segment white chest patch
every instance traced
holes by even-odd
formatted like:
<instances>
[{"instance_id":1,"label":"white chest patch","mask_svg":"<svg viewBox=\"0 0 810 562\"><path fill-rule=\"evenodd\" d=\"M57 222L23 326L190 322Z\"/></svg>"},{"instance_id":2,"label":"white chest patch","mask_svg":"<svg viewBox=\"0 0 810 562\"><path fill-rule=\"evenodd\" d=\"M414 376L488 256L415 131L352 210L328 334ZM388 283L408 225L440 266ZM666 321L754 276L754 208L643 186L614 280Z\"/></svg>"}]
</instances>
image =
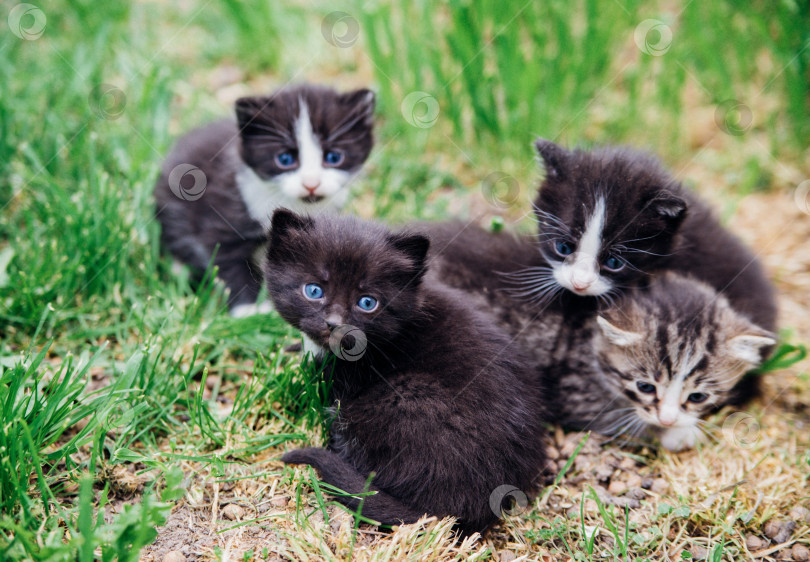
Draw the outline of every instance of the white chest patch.
<instances>
[{"instance_id":1,"label":"white chest patch","mask_svg":"<svg viewBox=\"0 0 810 562\"><path fill-rule=\"evenodd\" d=\"M324 355L327 350L323 347L315 342L310 337L303 333L302 334L302 348L304 354L310 353L313 357L317 359Z\"/></svg>"}]
</instances>

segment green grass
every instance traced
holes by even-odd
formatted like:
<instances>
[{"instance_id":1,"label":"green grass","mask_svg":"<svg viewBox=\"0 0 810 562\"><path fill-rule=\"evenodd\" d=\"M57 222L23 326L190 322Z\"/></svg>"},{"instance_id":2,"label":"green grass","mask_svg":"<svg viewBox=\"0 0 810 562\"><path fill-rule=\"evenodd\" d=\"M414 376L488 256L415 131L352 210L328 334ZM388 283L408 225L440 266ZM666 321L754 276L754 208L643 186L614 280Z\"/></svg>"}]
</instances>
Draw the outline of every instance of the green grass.
<instances>
[{"instance_id":1,"label":"green grass","mask_svg":"<svg viewBox=\"0 0 810 562\"><path fill-rule=\"evenodd\" d=\"M187 462L224 480L243 477L257 459L286 443L317 440L325 435L324 384L315 382L314 367L281 350L296 336L278 317L229 319L221 289L209 277L196 289L174 272L160 247L151 194L161 158L182 130L229 111L233 84L222 82L222 71L237 66L242 91L263 91L289 80L372 86L379 94L377 145L353 209L394 222L469 214L481 197L481 180L496 170L515 177L523 188L523 212L536 174L530 143L537 134L570 143L625 142L655 148L675 162L693 157L683 105L715 108L735 98L750 107L757 118L739 135L723 135L731 152L752 142L779 157L748 157L738 194L783 187L777 180L782 163L800 167L810 129L810 14L803 2L692 2L680 13L632 0L605 2L454 1L449 4L374 2L343 7L361 26L357 44L344 49L325 42L322 21L336 8L323 2L278 6L266 0L136 4L56 0L39 4L48 21L40 39L23 40L6 27L0 37L0 488L0 559L135 559L190 485L180 470ZM121 465L147 475L142 498L107 521L102 514L119 493L113 473ZM670 49L661 57L640 52L632 37L639 22L650 18L663 21L674 33ZM582 549L583 530L552 522L527 538L561 553ZM449 526L430 530L423 542L399 544L391 553L445 557ZM439 104L436 123L422 128L411 124L427 106L401 108L406 95L421 90ZM641 547L622 525L624 514L599 510L614 534L617 556ZM299 496L301 515L314 492L321 512L326 508L315 478ZM289 538L291 551L308 552L303 533ZM489 218L516 211L487 206ZM327 553L323 528L310 530ZM489 548L476 547L477 558L494 556ZM15 3L3 3L3 26ZM354 553L353 536L342 556Z\"/></svg>"}]
</instances>

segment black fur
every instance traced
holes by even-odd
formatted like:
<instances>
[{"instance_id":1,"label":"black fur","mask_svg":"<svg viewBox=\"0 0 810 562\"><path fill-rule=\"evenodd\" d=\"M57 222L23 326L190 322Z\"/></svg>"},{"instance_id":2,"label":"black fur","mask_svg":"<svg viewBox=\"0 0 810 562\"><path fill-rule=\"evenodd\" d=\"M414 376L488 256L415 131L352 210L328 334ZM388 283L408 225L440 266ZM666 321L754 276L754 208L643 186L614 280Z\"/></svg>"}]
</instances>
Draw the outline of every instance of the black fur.
<instances>
[{"instance_id":1,"label":"black fur","mask_svg":"<svg viewBox=\"0 0 810 562\"><path fill-rule=\"evenodd\" d=\"M509 338L486 316L467 304L468 296L425 277L426 237L409 232L391 233L381 226L353 219L321 216L312 220L281 209L273 215L267 269L270 294L279 313L316 343L328 350L331 331L326 322L354 325L366 335L369 345L359 361L334 360L331 372L332 394L337 410L327 450L307 449L286 453L284 462L307 463L317 468L323 480L350 493L362 493L369 473L375 474L370 487L380 493L365 498L362 514L385 525L413 522L424 514L456 517L462 531L482 531L497 520L499 515L490 508L491 496L500 485L511 485L529 494L544 465L541 393L528 375L529 370L521 355L510 348ZM302 286L317 282L325 292L321 303L303 297ZM362 295L373 295L380 303L375 311L367 314L354 305ZM349 498L337 498L353 508L359 503Z\"/></svg>"},{"instance_id":2,"label":"black fur","mask_svg":"<svg viewBox=\"0 0 810 562\"><path fill-rule=\"evenodd\" d=\"M616 274L602 271L622 289L643 283L648 276L666 269L692 276L709 284L729 299L735 309L766 330L774 331L776 322L776 307L774 291L759 261L743 243L722 226L707 206L663 169L659 161L651 155L623 147L605 147L590 151L566 149L547 140L539 139L535 145L547 171L535 203L540 226L540 247L548 259L555 254L550 246L557 237L548 214L558 217L575 233L580 232L597 196L604 196L607 207L607 224L604 231L604 253L615 253L628 261L631 265Z\"/></svg>"},{"instance_id":3,"label":"black fur","mask_svg":"<svg viewBox=\"0 0 810 562\"><path fill-rule=\"evenodd\" d=\"M323 149L339 148L347 154L339 169L357 171L369 155L373 142L372 132L373 94L367 89L341 94L327 88L306 85L281 90L268 97L245 97L236 102L236 119L221 120L194 130L182 137L163 163L162 170L155 187L156 215L162 226L162 241L175 257L199 273L207 267L217 246L215 262L219 269L218 276L230 290L229 306L255 302L261 285L262 273L252 258L258 247L266 241L266 229L251 216L236 182L237 173L249 166L260 178L269 179L283 172L276 167L274 157L279 151L296 150L294 124L299 115L299 97L307 102L315 135L320 139ZM184 200L173 193L168 180L173 169L181 163L196 166L205 174L207 182L202 196L194 200ZM347 122L354 124L342 132L335 130L338 125Z\"/></svg>"}]
</instances>

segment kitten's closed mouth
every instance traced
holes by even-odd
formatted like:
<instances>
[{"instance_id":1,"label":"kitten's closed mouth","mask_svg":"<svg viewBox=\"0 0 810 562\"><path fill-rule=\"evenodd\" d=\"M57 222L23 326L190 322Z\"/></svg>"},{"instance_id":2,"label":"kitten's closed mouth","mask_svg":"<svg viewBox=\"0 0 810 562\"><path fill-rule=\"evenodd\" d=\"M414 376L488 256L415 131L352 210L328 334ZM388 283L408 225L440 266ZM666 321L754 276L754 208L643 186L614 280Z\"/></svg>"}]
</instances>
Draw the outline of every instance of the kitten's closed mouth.
<instances>
[{"instance_id":1,"label":"kitten's closed mouth","mask_svg":"<svg viewBox=\"0 0 810 562\"><path fill-rule=\"evenodd\" d=\"M325 197L320 195L311 194L307 196L302 198L303 201L307 203L316 203L321 201L326 198Z\"/></svg>"}]
</instances>

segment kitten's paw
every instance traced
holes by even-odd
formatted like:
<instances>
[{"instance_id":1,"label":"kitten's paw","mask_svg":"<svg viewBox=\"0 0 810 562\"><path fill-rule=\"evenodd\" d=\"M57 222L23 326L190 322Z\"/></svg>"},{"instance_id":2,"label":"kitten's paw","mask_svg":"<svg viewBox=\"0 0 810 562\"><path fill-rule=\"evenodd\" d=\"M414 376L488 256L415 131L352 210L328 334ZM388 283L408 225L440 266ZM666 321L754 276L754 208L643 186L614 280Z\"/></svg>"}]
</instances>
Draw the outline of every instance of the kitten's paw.
<instances>
[{"instance_id":1,"label":"kitten's paw","mask_svg":"<svg viewBox=\"0 0 810 562\"><path fill-rule=\"evenodd\" d=\"M234 306L230 311L230 315L235 318L243 318L258 314L268 314L274 310L271 301L264 301L259 304L255 303L247 304L242 304Z\"/></svg>"},{"instance_id":2,"label":"kitten's paw","mask_svg":"<svg viewBox=\"0 0 810 562\"><path fill-rule=\"evenodd\" d=\"M670 451L677 452L689 449L694 447L699 437L700 431L696 426L690 426L686 427L678 427L665 430L661 433L660 438L661 445L666 449Z\"/></svg>"}]
</instances>

